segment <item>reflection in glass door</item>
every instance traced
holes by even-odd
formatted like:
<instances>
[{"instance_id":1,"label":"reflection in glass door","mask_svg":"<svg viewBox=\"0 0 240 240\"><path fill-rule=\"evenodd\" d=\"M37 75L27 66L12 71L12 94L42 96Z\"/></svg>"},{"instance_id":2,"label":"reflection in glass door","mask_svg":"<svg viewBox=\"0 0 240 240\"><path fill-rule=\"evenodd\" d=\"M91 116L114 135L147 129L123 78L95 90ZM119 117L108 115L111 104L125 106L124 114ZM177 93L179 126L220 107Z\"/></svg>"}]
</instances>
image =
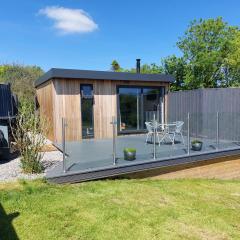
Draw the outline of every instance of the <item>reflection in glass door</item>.
<instances>
[{"instance_id":1,"label":"reflection in glass door","mask_svg":"<svg viewBox=\"0 0 240 240\"><path fill-rule=\"evenodd\" d=\"M91 84L83 84L80 86L81 96L81 106L82 126L82 138L93 138L94 136L94 123L93 106L94 100L93 89L93 85Z\"/></svg>"},{"instance_id":2,"label":"reflection in glass door","mask_svg":"<svg viewBox=\"0 0 240 240\"><path fill-rule=\"evenodd\" d=\"M148 122L152 120L154 116L154 115L158 122L162 122L162 118L161 117L162 113L161 109L162 107L161 101L161 97L160 88L143 88L143 102L144 122Z\"/></svg>"}]
</instances>

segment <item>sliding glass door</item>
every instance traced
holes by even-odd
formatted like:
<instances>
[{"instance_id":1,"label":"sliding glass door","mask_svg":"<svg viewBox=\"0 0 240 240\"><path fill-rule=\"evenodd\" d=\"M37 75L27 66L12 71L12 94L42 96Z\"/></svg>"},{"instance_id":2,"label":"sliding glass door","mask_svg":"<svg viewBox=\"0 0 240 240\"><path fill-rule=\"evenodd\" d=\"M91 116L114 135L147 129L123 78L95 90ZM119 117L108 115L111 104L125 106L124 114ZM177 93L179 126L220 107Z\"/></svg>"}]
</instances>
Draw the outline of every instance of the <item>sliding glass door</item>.
<instances>
[{"instance_id":1,"label":"sliding glass door","mask_svg":"<svg viewBox=\"0 0 240 240\"><path fill-rule=\"evenodd\" d=\"M119 117L120 123L120 131L129 130L138 130L140 127L141 116L140 112L141 104L140 98L141 94L141 88L134 88L136 87L130 88L126 87L123 87L119 88L119 102L120 110L119 108L120 119Z\"/></svg>"},{"instance_id":2,"label":"sliding glass door","mask_svg":"<svg viewBox=\"0 0 240 240\"><path fill-rule=\"evenodd\" d=\"M153 119L154 114L158 121L161 122L164 120L163 98L164 94L164 87L151 87L119 86L118 89L118 122L119 132L132 132L143 131L145 128L145 122Z\"/></svg>"}]
</instances>

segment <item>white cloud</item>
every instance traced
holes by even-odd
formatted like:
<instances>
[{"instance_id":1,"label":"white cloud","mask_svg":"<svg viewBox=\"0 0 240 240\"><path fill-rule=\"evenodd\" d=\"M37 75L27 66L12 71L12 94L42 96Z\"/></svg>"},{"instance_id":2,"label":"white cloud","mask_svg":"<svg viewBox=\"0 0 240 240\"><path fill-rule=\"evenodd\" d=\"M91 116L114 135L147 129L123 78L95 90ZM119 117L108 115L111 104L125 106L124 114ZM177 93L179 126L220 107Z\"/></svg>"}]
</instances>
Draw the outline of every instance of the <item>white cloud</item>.
<instances>
[{"instance_id":1,"label":"white cloud","mask_svg":"<svg viewBox=\"0 0 240 240\"><path fill-rule=\"evenodd\" d=\"M66 34L83 33L92 32L97 29L98 29L98 26L93 20L86 12L81 9L73 9L55 6L50 6L43 9L40 9L39 14L45 15L47 17L53 20L54 22L54 28L58 29L61 33Z\"/></svg>"}]
</instances>

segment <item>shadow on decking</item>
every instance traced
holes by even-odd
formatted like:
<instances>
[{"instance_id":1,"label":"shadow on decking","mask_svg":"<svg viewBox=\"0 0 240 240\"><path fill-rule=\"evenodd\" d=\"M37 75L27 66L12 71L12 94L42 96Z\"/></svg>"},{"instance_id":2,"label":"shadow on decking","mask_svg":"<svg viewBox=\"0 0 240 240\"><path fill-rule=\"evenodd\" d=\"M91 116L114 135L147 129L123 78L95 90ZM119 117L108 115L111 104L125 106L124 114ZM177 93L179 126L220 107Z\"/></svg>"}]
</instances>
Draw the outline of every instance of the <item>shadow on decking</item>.
<instances>
[{"instance_id":1,"label":"shadow on decking","mask_svg":"<svg viewBox=\"0 0 240 240\"><path fill-rule=\"evenodd\" d=\"M10 214L7 214L3 207L1 203L0 204L0 239L3 240L18 240L19 238L15 230L13 225L12 224L13 219L14 219L19 216L19 212L15 212Z\"/></svg>"}]
</instances>

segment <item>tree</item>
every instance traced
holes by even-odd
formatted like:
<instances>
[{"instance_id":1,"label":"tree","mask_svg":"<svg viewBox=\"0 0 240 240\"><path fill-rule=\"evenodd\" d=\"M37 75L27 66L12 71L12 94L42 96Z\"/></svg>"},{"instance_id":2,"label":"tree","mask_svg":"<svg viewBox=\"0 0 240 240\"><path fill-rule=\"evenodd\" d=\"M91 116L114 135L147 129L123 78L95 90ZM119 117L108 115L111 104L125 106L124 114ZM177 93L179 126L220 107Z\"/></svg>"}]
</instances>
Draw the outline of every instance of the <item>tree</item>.
<instances>
[{"instance_id":1,"label":"tree","mask_svg":"<svg viewBox=\"0 0 240 240\"><path fill-rule=\"evenodd\" d=\"M184 89L185 85L184 86L184 81L186 69L187 66L186 63L182 57L179 57L179 58L174 55L172 55L162 60L162 64L164 71L165 74L169 74L173 75L175 79L174 83L171 84L171 90L175 91L179 90Z\"/></svg>"},{"instance_id":2,"label":"tree","mask_svg":"<svg viewBox=\"0 0 240 240\"><path fill-rule=\"evenodd\" d=\"M240 86L240 31L238 27L231 26L224 22L222 18L220 17L215 19L199 20L195 20L191 22L183 37L182 36L176 44L182 53L182 57L170 56L162 60L160 65L154 64L144 64L141 68L141 73L164 73L173 75L175 78L175 82L171 84L171 89L174 90L189 89L204 88L221 87ZM136 68L126 69L121 69L119 66L118 71L131 72L136 72Z\"/></svg>"},{"instance_id":3,"label":"tree","mask_svg":"<svg viewBox=\"0 0 240 240\"><path fill-rule=\"evenodd\" d=\"M33 98L35 94L35 89L34 84L35 80L39 78L44 72L43 71L40 67L36 66L26 66L14 64L10 65L1 65L0 68L0 82L5 83L10 83L12 89L15 94L17 94L20 99L24 97L27 98L33 99Z\"/></svg>"},{"instance_id":4,"label":"tree","mask_svg":"<svg viewBox=\"0 0 240 240\"><path fill-rule=\"evenodd\" d=\"M230 26L220 18L215 19L201 20L191 22L189 27L182 38L178 41L177 45L183 53L183 58L187 65L185 72L184 82L188 89L192 89L202 87L214 87L225 86L231 78L232 73L231 71L232 67L229 66L229 58L233 48L234 48L234 40L239 31L236 27Z\"/></svg>"},{"instance_id":5,"label":"tree","mask_svg":"<svg viewBox=\"0 0 240 240\"><path fill-rule=\"evenodd\" d=\"M118 62L116 61L118 60L113 60L111 64L111 70L117 72L121 70L121 68Z\"/></svg>"},{"instance_id":6,"label":"tree","mask_svg":"<svg viewBox=\"0 0 240 240\"><path fill-rule=\"evenodd\" d=\"M163 72L163 70L162 66L158 65L154 63L150 64L151 65L147 64L143 64L141 68L141 73L152 74L158 74Z\"/></svg>"},{"instance_id":7,"label":"tree","mask_svg":"<svg viewBox=\"0 0 240 240\"><path fill-rule=\"evenodd\" d=\"M150 74L155 74L162 73L163 71L163 70L162 66L158 65L154 63L150 64L143 64L141 67L141 73ZM123 72L136 73L136 68L126 69L121 68L117 61L115 60L114 59L111 65L112 70L119 72ZM117 70L114 70L113 66L115 66L115 68ZM116 65L115 65L115 61L118 64ZM117 67L118 66L120 67Z\"/></svg>"},{"instance_id":8,"label":"tree","mask_svg":"<svg viewBox=\"0 0 240 240\"><path fill-rule=\"evenodd\" d=\"M229 43L229 51L228 56L225 60L225 67L223 68L225 80L225 86L240 86L240 32L238 31L235 36Z\"/></svg>"}]
</instances>

